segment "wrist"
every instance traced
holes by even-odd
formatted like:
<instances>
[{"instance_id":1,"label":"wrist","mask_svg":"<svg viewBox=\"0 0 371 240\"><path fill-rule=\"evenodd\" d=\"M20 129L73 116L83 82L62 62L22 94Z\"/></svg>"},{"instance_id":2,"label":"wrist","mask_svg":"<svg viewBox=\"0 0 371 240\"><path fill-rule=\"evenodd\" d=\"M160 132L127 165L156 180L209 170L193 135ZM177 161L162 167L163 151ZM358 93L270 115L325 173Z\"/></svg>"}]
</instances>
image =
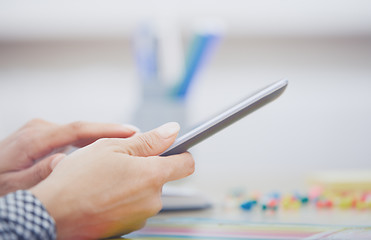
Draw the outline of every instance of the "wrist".
<instances>
[{"instance_id":1,"label":"wrist","mask_svg":"<svg viewBox=\"0 0 371 240\"><path fill-rule=\"evenodd\" d=\"M68 229L68 224L73 223L73 214L69 214L74 210L70 210L71 206L68 204L61 204L62 199L64 194L58 192L58 186L49 186L49 183L42 182L29 190L43 205L53 220L54 220L55 224L56 231L58 235L58 239L63 239L64 231L66 229Z\"/></svg>"}]
</instances>

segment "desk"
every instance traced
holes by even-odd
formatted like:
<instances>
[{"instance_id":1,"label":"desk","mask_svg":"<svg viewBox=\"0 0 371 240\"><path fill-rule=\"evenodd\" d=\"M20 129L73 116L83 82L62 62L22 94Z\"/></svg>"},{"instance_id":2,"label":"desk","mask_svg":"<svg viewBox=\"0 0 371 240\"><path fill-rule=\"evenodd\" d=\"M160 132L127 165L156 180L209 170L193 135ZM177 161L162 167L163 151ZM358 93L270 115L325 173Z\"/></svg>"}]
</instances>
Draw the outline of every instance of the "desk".
<instances>
[{"instance_id":1,"label":"desk","mask_svg":"<svg viewBox=\"0 0 371 240\"><path fill-rule=\"evenodd\" d=\"M365 211L328 209L319 211L310 207L304 208L297 211L287 211L283 210L273 211L262 211L259 209L247 212L236 209L232 210L222 209L218 207L200 211L172 212L161 213L149 220L145 228L137 232L127 235L126 238L133 239L181 239L185 238L192 239L299 239L370 239L371 235L371 219L369 210Z\"/></svg>"},{"instance_id":2,"label":"desk","mask_svg":"<svg viewBox=\"0 0 371 240\"><path fill-rule=\"evenodd\" d=\"M325 206L318 204L325 202L329 193L323 194L308 199L305 195L288 195L282 196L272 193L263 195L257 198L254 205L250 208L241 208L246 205L245 199L252 199L243 194L230 194L209 208L195 211L164 211L149 220L145 228L125 237L134 239L179 239L183 238L198 239L319 239L371 239L371 206L368 200L363 200L353 195L352 205L342 205L347 197L344 192L339 200L340 195L332 195L331 206ZM277 199L277 205L271 206L265 204L273 199ZM356 207L360 203L366 203L362 201L367 201L367 205L362 209Z\"/></svg>"},{"instance_id":3,"label":"desk","mask_svg":"<svg viewBox=\"0 0 371 240\"><path fill-rule=\"evenodd\" d=\"M298 210L283 210L271 211L273 210L264 211L257 209L250 211L245 211L238 209L224 209L217 207L209 209L196 211L172 212L167 212L161 213L154 217L154 219L164 219L181 217L186 218L204 218L213 219L234 220L251 222L272 223L284 223L307 224L354 225L365 226L371 226L371 210L362 210L352 209L348 210L334 209L318 209L307 206L309 207L304 207Z\"/></svg>"}]
</instances>

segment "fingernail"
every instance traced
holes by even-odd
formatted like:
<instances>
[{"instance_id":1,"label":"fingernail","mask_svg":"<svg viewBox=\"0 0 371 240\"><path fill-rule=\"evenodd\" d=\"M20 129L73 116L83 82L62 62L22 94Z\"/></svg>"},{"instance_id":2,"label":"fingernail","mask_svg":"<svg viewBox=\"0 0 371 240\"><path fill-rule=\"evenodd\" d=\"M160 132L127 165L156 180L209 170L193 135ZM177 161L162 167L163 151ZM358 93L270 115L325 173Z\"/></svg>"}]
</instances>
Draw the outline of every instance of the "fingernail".
<instances>
[{"instance_id":1,"label":"fingernail","mask_svg":"<svg viewBox=\"0 0 371 240\"><path fill-rule=\"evenodd\" d=\"M156 131L162 138L168 138L178 133L180 129L180 127L178 123L176 122L169 122L157 128Z\"/></svg>"},{"instance_id":2,"label":"fingernail","mask_svg":"<svg viewBox=\"0 0 371 240\"><path fill-rule=\"evenodd\" d=\"M135 132L140 132L140 129L137 127L133 125L129 124L123 124L123 128L124 127Z\"/></svg>"}]
</instances>

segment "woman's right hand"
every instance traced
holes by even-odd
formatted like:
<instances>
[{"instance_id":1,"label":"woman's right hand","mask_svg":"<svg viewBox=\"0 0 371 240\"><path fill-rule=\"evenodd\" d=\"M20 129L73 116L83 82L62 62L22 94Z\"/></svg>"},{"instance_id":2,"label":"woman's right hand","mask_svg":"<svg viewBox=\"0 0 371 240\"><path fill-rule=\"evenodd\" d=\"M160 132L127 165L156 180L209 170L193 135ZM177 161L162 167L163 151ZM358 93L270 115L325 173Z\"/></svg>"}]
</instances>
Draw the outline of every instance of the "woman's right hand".
<instances>
[{"instance_id":1,"label":"woman's right hand","mask_svg":"<svg viewBox=\"0 0 371 240\"><path fill-rule=\"evenodd\" d=\"M194 172L194 161L191 155L187 153L165 157L158 156L173 143L179 130L179 125L175 123L168 123L152 131L126 139L102 139L75 152L65 158L58 164L49 177L30 190L38 198L39 198L56 222L58 239L93 239L114 236L131 232L140 228L144 225L146 219L158 213L162 206L161 199L162 185L166 182L186 177Z\"/></svg>"}]
</instances>

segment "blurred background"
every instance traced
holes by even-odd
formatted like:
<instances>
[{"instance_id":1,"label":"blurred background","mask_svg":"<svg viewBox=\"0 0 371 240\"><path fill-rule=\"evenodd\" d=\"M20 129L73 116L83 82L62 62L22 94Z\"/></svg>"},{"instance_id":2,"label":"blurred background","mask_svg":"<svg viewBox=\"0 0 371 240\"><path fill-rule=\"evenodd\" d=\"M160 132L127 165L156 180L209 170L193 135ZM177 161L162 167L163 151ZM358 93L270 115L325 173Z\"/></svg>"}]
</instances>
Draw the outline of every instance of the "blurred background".
<instances>
[{"instance_id":1,"label":"blurred background","mask_svg":"<svg viewBox=\"0 0 371 240\"><path fill-rule=\"evenodd\" d=\"M371 170L371 2L366 0L345 1L341 0L309 1L286 0L280 1L267 0L253 1L238 0L144 1L93 1L89 0L67 1L5 1L0 1L0 139L4 138L32 118L40 118L59 123L66 123L79 120L138 124L142 130L173 118L184 126L190 126L218 112L256 90L284 77L289 79L289 87L280 98L192 149L197 164L195 174L188 179L175 183L197 188L208 193L219 194L234 188L294 190L307 188L307 179L318 171L337 170ZM186 97L174 105L167 97L167 93L176 88L185 73L191 50L196 38L207 32L217 39L194 76ZM154 72L144 73L140 68L140 48L148 46L148 42L155 45L157 59ZM159 99L159 104L152 106L144 105ZM156 80L149 79L148 74L154 74Z\"/></svg>"}]
</instances>

